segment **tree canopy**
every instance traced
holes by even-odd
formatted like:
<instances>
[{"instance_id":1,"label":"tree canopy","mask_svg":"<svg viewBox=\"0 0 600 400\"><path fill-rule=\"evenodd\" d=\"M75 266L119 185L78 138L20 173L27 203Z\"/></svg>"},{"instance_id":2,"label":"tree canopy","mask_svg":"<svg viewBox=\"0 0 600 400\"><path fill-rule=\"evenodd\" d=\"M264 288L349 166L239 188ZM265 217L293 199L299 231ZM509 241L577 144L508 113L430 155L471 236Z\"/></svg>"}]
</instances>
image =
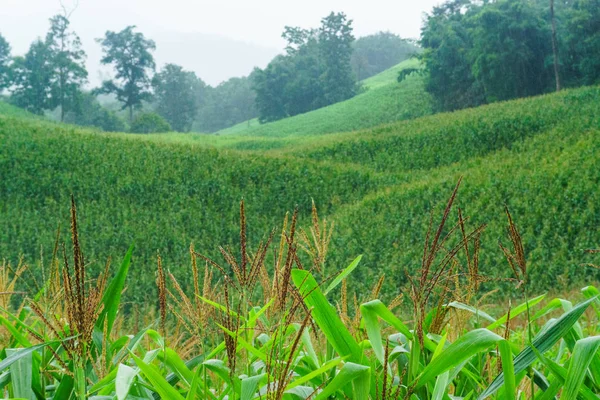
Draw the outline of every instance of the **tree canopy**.
<instances>
[{"instance_id":1,"label":"tree canopy","mask_svg":"<svg viewBox=\"0 0 600 400\"><path fill-rule=\"evenodd\" d=\"M198 111L197 98L196 94L199 86L203 85L194 72L186 71L180 66L172 64L167 64L160 72L155 75L152 81L154 92L157 112L168 121L171 126L175 131L184 132L188 132L192 127L196 115Z\"/></svg>"},{"instance_id":2,"label":"tree canopy","mask_svg":"<svg viewBox=\"0 0 600 400\"><path fill-rule=\"evenodd\" d=\"M541 94L561 87L560 81L566 82L566 86L578 86L600 82L600 0L587 0L563 1L554 3L543 0L502 0L483 2L472 0L451 0L435 8L426 18L420 42L424 50L422 57L429 73L427 89L434 97L440 110L452 110L480 105L491 102ZM554 34L556 39L556 48L552 49ZM557 28L553 34L552 28L553 21Z\"/></svg>"},{"instance_id":3,"label":"tree canopy","mask_svg":"<svg viewBox=\"0 0 600 400\"><path fill-rule=\"evenodd\" d=\"M11 65L11 70L12 80L11 84L12 90L11 101L16 105L36 114L40 115L44 113L44 110L52 109L54 104L52 94L53 73L52 54L46 43L39 39L32 43L28 51L24 57L15 57Z\"/></svg>"},{"instance_id":4,"label":"tree canopy","mask_svg":"<svg viewBox=\"0 0 600 400\"><path fill-rule=\"evenodd\" d=\"M5 38L0 34L0 92L9 86L10 82L9 74L10 68L9 69L11 54L11 48L9 44Z\"/></svg>"},{"instance_id":5,"label":"tree canopy","mask_svg":"<svg viewBox=\"0 0 600 400\"><path fill-rule=\"evenodd\" d=\"M51 55L51 66L52 70L51 79L53 106L60 106L60 120L64 121L65 114L76 106L76 102L82 85L87 81L88 74L84 64L86 55L82 48L81 42L77 34L69 30L70 21L64 16L58 15L50 19L51 25L50 29L46 37L46 44Z\"/></svg>"},{"instance_id":6,"label":"tree canopy","mask_svg":"<svg viewBox=\"0 0 600 400\"><path fill-rule=\"evenodd\" d=\"M256 93L256 104L260 122L269 122L306 112L350 98L356 93L358 87L351 66L352 45L354 38L352 31L352 21L347 19L345 13L332 13L321 20L320 29L304 29L297 27L286 27L282 35L287 42L286 54L278 56L264 69L256 69L253 74L253 86Z\"/></svg>"},{"instance_id":7,"label":"tree canopy","mask_svg":"<svg viewBox=\"0 0 600 400\"><path fill-rule=\"evenodd\" d=\"M102 93L114 93L124 109L128 109L130 121L133 121L133 110L141 108L143 101L151 100L151 81L150 74L155 68L155 63L152 53L156 47L154 41L145 38L144 34L134 31L136 26L129 26L119 32L107 31L104 38L98 40L102 47L104 54L101 60L102 64L113 66L116 72L115 79L104 81L102 86L98 91Z\"/></svg>"}]
</instances>

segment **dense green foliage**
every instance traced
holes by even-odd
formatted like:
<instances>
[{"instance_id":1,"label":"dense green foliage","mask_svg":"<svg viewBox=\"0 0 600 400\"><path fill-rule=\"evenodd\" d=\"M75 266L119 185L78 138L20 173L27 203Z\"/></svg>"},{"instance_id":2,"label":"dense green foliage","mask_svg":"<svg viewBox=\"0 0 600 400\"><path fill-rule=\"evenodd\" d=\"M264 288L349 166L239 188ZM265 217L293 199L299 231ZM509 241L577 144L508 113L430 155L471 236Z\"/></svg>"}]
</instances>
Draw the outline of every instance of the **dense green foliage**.
<instances>
[{"instance_id":1,"label":"dense green foliage","mask_svg":"<svg viewBox=\"0 0 600 400\"><path fill-rule=\"evenodd\" d=\"M287 41L286 54L278 56L263 70L256 68L253 74L253 82L256 93L256 105L260 122L271 122L310 111L351 98L356 92L357 86L351 65L352 45L354 38L352 31L352 20L348 20L344 13L332 13L321 20L321 28L308 30L296 27L286 27L282 37Z\"/></svg>"},{"instance_id":2,"label":"dense green foliage","mask_svg":"<svg viewBox=\"0 0 600 400\"><path fill-rule=\"evenodd\" d=\"M303 114L270 123L259 125L256 120L242 123L219 133L234 133L246 136L264 136L281 137L295 135L304 135L329 133L358 130L396 121L410 119L430 114L432 110L431 97L424 91L424 78L420 76L412 76L400 84L396 81L398 73L406 68L418 68L419 64L416 60L412 59L403 62L396 66L362 82L363 91L351 99L325 107ZM253 141L257 146L261 146L262 142Z\"/></svg>"},{"instance_id":3,"label":"dense green foliage","mask_svg":"<svg viewBox=\"0 0 600 400\"><path fill-rule=\"evenodd\" d=\"M198 91L199 101L199 107L194 129L200 132L215 132L219 130L233 126L241 122L257 117L258 114L255 105L256 94L252 88L252 74L248 77L236 78L232 78L214 87L208 86L200 87Z\"/></svg>"},{"instance_id":4,"label":"dense green foliage","mask_svg":"<svg viewBox=\"0 0 600 400\"><path fill-rule=\"evenodd\" d=\"M46 110L53 108L52 91L53 70L51 60L51 54L47 44L41 40L37 40L32 44L24 57L15 57L11 65L11 74L12 78L11 89L11 102L16 105L30 112L40 115Z\"/></svg>"},{"instance_id":5,"label":"dense green foliage","mask_svg":"<svg viewBox=\"0 0 600 400\"><path fill-rule=\"evenodd\" d=\"M182 67L172 64L167 64L162 70L153 77L152 83L154 90L156 109L159 114L166 119L174 130L180 132L188 132L191 128L197 113L197 92L202 83L193 72L185 71Z\"/></svg>"},{"instance_id":6,"label":"dense green foliage","mask_svg":"<svg viewBox=\"0 0 600 400\"><path fill-rule=\"evenodd\" d=\"M380 32L375 34L362 37L353 42L353 51L351 61L353 71L357 79L361 81L390 68L408 59L419 50L417 46L391 32Z\"/></svg>"},{"instance_id":7,"label":"dense green foliage","mask_svg":"<svg viewBox=\"0 0 600 400\"><path fill-rule=\"evenodd\" d=\"M169 123L163 117L156 113L150 112L145 112L137 115L131 124L130 129L131 133L143 133L147 134L152 133L163 133L171 131L172 129Z\"/></svg>"},{"instance_id":8,"label":"dense green foliage","mask_svg":"<svg viewBox=\"0 0 600 400\"><path fill-rule=\"evenodd\" d=\"M302 134L277 136L277 131L265 132L263 140L242 135L213 137L190 135L176 136L152 135L129 138L124 135L97 135L35 121L1 118L0 137L3 143L0 158L1 225L6 226L0 246L0 254L11 254L10 249L20 248L30 260L38 254L40 247L52 248L53 234L70 193L77 194L85 221L80 228L90 237L88 253L94 259L122 250L125 243L136 242L142 249L159 249L166 260L182 266L191 240L201 248L214 248L215 243L230 243L236 236L234 203L245 197L254 228L265 233L297 202L302 216L306 216L313 197L325 217L336 222L336 233L329 258L334 265L345 264L354 254L363 253L366 266L357 281L369 286L382 271L391 274L390 286L401 281L404 268L411 270L426 228L427 213L462 174L465 184L457 202L474 221L488 224L485 237L500 237L502 230L502 209L505 203L511 207L523 232L523 238L532 269L533 285L539 288L569 286L583 281L588 271L579 267L583 250L595 247L600 225L598 211L598 143L600 89L588 88L548 96L499 104L452 114L443 114L352 133L311 136L310 124ZM488 240L481 258L482 273L503 277L507 272L494 240ZM148 269L153 251L137 253L136 269ZM151 278L140 278L139 284L149 289ZM207 223L218 219L222 224ZM489 284L502 287L504 282Z\"/></svg>"},{"instance_id":9,"label":"dense green foliage","mask_svg":"<svg viewBox=\"0 0 600 400\"><path fill-rule=\"evenodd\" d=\"M555 89L556 85L549 4L545 1L505 0L482 2L467 0L451 0L437 7L428 15L422 30L421 43L424 49L423 59L429 73L427 88L434 98L438 110L452 110L475 106L487 103L541 94ZM597 32L600 27L600 3L595 0L578 0L571 2L557 2L555 16L558 27L556 31L557 71L558 78L571 87L597 83L600 78L600 37Z\"/></svg>"},{"instance_id":10,"label":"dense green foliage","mask_svg":"<svg viewBox=\"0 0 600 400\"><path fill-rule=\"evenodd\" d=\"M326 258L331 226L321 221L313 208L312 240L297 225L296 215L284 222L280 240L261 242L255 253L250 249L244 202L240 207L239 250L220 248L226 264L222 266L213 261L199 266L200 255L190 247L191 271L185 277L194 284L184 288L158 254L156 273L158 297L141 309L126 311L125 295L143 290L139 272L134 270L134 246L130 247L111 279L110 262L101 274L92 273L80 232L75 203L71 200L71 241L62 241L63 255L55 253L38 267L49 275L40 287L28 289L29 297L23 301L16 289L28 267L20 263L15 270L4 261L0 266L4 296L0 304L0 353L1 389L9 398L86 400L91 399L230 399L309 400L344 399L377 400L467 398L517 400L530 394L531 398L594 399L598 391L600 338L597 334L600 290L590 285L582 289L583 299L575 304L563 297L531 296L529 270L517 228L508 212L509 243L504 249L508 261L513 265L513 284L520 293L518 302L504 301L491 307L475 294L482 278L479 271L481 229L467 230L461 216L455 230L446 226L456 198L457 185L440 220L437 234L425 242L419 274L410 280L405 292L390 302L380 301L380 283L348 300L348 284L363 267L361 255L345 268L330 272L331 262ZM454 237L460 244L448 251L444 248ZM270 247L279 250L273 259L267 256Z\"/></svg>"},{"instance_id":11,"label":"dense green foliage","mask_svg":"<svg viewBox=\"0 0 600 400\"><path fill-rule=\"evenodd\" d=\"M52 74L52 78L50 82L52 89L52 103L49 108L60 107L60 122L64 121L65 115L76 107L81 87L87 80L88 73L85 67L85 59L86 55L82 48L81 42L78 36L73 32L69 30L70 22L65 16L58 15L50 19L51 26L46 38L46 43L51 54Z\"/></svg>"},{"instance_id":12,"label":"dense green foliage","mask_svg":"<svg viewBox=\"0 0 600 400\"><path fill-rule=\"evenodd\" d=\"M122 132L126 130L126 124L116 113L102 106L93 94L81 92L77 99L75 109L65 115L64 122L87 127L95 127L108 132Z\"/></svg>"},{"instance_id":13,"label":"dense green foliage","mask_svg":"<svg viewBox=\"0 0 600 400\"><path fill-rule=\"evenodd\" d=\"M42 114L46 111L60 107L60 120L63 121L66 113L75 109L80 95L81 86L87 81L87 72L84 65L85 53L82 49L80 41L77 35L69 29L70 22L66 17L59 15L50 18L50 29L44 41L39 39L33 43L24 57L16 57L9 63L0 56L0 64L10 68L8 84L3 85L11 88L11 101L20 107L37 114Z\"/></svg>"},{"instance_id":14,"label":"dense green foliage","mask_svg":"<svg viewBox=\"0 0 600 400\"><path fill-rule=\"evenodd\" d=\"M119 32L107 31L104 38L99 40L104 53L101 63L107 65L112 65L116 71L115 79L105 81L98 92L107 94L112 92L122 104L122 109L129 109L129 121L133 122L133 110L141 108L143 102L151 99L150 87L152 82L149 75L155 68L155 63L151 52L156 49L155 43L147 38L140 32L134 32L135 26L129 26Z\"/></svg>"},{"instance_id":15,"label":"dense green foliage","mask_svg":"<svg viewBox=\"0 0 600 400\"><path fill-rule=\"evenodd\" d=\"M4 89L10 85L10 79L9 75L10 69L9 65L10 59L11 47L4 37L0 33L0 92Z\"/></svg>"}]
</instances>

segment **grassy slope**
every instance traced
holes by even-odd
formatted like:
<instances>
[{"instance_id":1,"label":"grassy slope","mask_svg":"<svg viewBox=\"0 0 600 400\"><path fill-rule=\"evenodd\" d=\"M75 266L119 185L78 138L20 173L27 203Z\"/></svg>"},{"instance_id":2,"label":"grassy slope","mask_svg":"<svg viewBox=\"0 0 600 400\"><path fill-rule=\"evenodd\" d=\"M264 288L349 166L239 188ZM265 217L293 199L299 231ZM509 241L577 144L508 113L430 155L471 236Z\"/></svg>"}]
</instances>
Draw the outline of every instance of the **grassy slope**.
<instances>
[{"instance_id":1,"label":"grassy slope","mask_svg":"<svg viewBox=\"0 0 600 400\"><path fill-rule=\"evenodd\" d=\"M423 78L419 76L411 76L401 83L397 84L397 76L399 71L406 68L413 68L419 65L416 60L407 60L394 67L364 81L364 86L367 90L351 99L304 114L299 115L264 125L258 125L256 120L251 121L249 129L246 122L221 131L218 134L230 134L272 137L280 137L310 134L314 135L363 129L386 123L420 117L432 113L431 100L424 90Z\"/></svg>"},{"instance_id":2,"label":"grassy slope","mask_svg":"<svg viewBox=\"0 0 600 400\"><path fill-rule=\"evenodd\" d=\"M522 230L534 283L538 288L580 282L588 271L578 265L586 260L583 249L597 247L600 235L600 194L597 189L600 179L600 144L599 87L576 90L396 123L362 131L341 134L260 138L249 141L243 136L151 135L100 134L40 121L0 116L0 226L0 256L14 258L23 250L27 260L35 260L42 245L49 253L59 221L67 222L69 193L77 194L85 249L89 260L121 255L132 240L138 247L134 273L140 284L152 289L155 250L159 248L170 268L179 274L186 263L188 242L195 241L196 248L217 257L216 245L236 242L237 201L244 196L248 205L250 232L255 242L297 204L305 224L313 197L323 215L336 221L337 226L329 261L338 269L359 253L365 253L364 266L357 272L367 286L384 270L402 285L404 269L418 266L429 210L443 201L460 175L466 179L458 201L473 225L488 223L481 260L481 272L509 276L496 242L505 236L503 206L509 204Z\"/></svg>"},{"instance_id":3,"label":"grassy slope","mask_svg":"<svg viewBox=\"0 0 600 400\"><path fill-rule=\"evenodd\" d=\"M40 119L41 117L30 113L22 109L9 104L1 100L0 101L0 115L5 116L12 117L16 117L30 119Z\"/></svg>"}]
</instances>

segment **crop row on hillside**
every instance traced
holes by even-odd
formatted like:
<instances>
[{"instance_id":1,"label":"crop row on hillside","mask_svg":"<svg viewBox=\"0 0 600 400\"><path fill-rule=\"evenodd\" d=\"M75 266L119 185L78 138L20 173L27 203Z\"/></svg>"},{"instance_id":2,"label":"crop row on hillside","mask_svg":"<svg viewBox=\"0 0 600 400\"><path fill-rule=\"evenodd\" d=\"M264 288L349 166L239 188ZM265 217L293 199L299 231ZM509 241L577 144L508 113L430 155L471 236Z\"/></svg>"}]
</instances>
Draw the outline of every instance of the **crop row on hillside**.
<instances>
[{"instance_id":1,"label":"crop row on hillside","mask_svg":"<svg viewBox=\"0 0 600 400\"><path fill-rule=\"evenodd\" d=\"M258 137L282 137L298 135L317 135L338 132L354 131L396 121L412 119L431 114L432 108L430 96L425 92L423 75L412 75L399 84L396 79L399 71L408 68L415 68L419 64L414 60L408 60L365 81L364 92L348 100L306 113L263 125L259 125L252 121L250 127L245 127L241 124L218 133Z\"/></svg>"},{"instance_id":2,"label":"crop row on hillside","mask_svg":"<svg viewBox=\"0 0 600 400\"><path fill-rule=\"evenodd\" d=\"M132 241L145 251L136 254L135 268L140 271L140 285L152 289L151 278L141 272L153 266L156 249L178 270L187 262L189 242L216 256L216 244L230 243L235 239L236 203L244 197L250 214L256 216L251 226L263 235L271 230L279 219L298 204L302 221L307 221L312 198L323 215L337 224L329 260L337 266L346 264L354 256L365 251L364 285L369 285L383 273L393 274L396 286L403 283L404 270L414 271L413 260L424 238L423 219L461 175L466 181L457 201L474 222L489 224L485 234L491 239L481 253L486 273L493 277L506 277L507 269L494 239L502 236L501 220L505 203L511 208L525 236L526 252L537 274L534 285L570 286L582 281L590 271L580 267L585 249L597 245L599 224L597 186L600 180L598 160L598 88L587 88L559 94L425 118L357 133L311 137L311 142L297 148L301 138L281 138L281 148L266 152L219 149L185 140L162 140L160 136L105 135L37 121L0 117L0 172L0 222L5 228L0 234L0 255L23 253L29 262L34 262L43 248L46 253L52 248L59 219L66 214L67 200L72 192L78 198L83 218L82 231L89 238L87 252L95 260L120 252ZM277 146L276 138L254 140ZM222 137L229 143L236 143L233 137Z\"/></svg>"}]
</instances>

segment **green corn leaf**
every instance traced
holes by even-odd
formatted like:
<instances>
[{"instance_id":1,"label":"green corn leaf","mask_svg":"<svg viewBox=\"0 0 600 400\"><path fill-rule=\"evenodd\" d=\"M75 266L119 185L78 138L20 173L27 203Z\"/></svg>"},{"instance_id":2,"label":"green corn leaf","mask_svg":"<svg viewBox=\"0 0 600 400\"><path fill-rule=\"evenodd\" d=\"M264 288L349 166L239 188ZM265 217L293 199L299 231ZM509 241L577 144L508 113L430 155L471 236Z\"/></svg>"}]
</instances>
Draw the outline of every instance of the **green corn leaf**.
<instances>
[{"instance_id":1,"label":"green corn leaf","mask_svg":"<svg viewBox=\"0 0 600 400\"><path fill-rule=\"evenodd\" d=\"M163 377L154 367L146 363L132 353L131 356L144 375L152 385L152 389L164 399L181 400L185 400L183 396L172 386Z\"/></svg>"},{"instance_id":2,"label":"green corn leaf","mask_svg":"<svg viewBox=\"0 0 600 400\"><path fill-rule=\"evenodd\" d=\"M29 347L32 345L30 341L14 326L5 318L2 316L0 316L0 322L10 333L13 340L17 342L20 346L24 347Z\"/></svg>"},{"instance_id":3,"label":"green corn leaf","mask_svg":"<svg viewBox=\"0 0 600 400\"><path fill-rule=\"evenodd\" d=\"M502 370L505 374L504 395L505 400L515 400L516 392L516 380L514 371L513 358L510 342L503 340L498 343L498 348L500 353L502 365Z\"/></svg>"},{"instance_id":4,"label":"green corn leaf","mask_svg":"<svg viewBox=\"0 0 600 400\"><path fill-rule=\"evenodd\" d=\"M555 310L562 308L564 312L568 312L573 308L571 302L567 300L559 298L555 298L547 303L542 309L537 312L532 316L532 320L536 320L543 317L548 314Z\"/></svg>"},{"instance_id":5,"label":"green corn leaf","mask_svg":"<svg viewBox=\"0 0 600 400\"><path fill-rule=\"evenodd\" d=\"M345 278L351 274L353 270L357 267L360 262L362 258L362 255L359 255L354 261L339 274L336 277L325 290L323 293L325 296L338 286Z\"/></svg>"},{"instance_id":6,"label":"green corn leaf","mask_svg":"<svg viewBox=\"0 0 600 400\"><path fill-rule=\"evenodd\" d=\"M271 307L275 300L273 297L271 300L256 313L251 315L247 322L240 327L242 330L249 326L253 324ZM207 359L211 359L215 357L220 353L225 350L225 343L223 340L219 345L214 348L205 358Z\"/></svg>"},{"instance_id":7,"label":"green corn leaf","mask_svg":"<svg viewBox=\"0 0 600 400\"><path fill-rule=\"evenodd\" d=\"M221 311L241 320L245 321L245 318L233 310L229 309L227 309L227 307L213 301L204 297L198 295L197 297L206 303Z\"/></svg>"},{"instance_id":8,"label":"green corn leaf","mask_svg":"<svg viewBox=\"0 0 600 400\"><path fill-rule=\"evenodd\" d=\"M564 390L561 396L561 400L576 400L577 396L587 374L587 370L598 351L600 347L600 336L593 336L577 341L573 350L567 373Z\"/></svg>"},{"instance_id":9,"label":"green corn leaf","mask_svg":"<svg viewBox=\"0 0 600 400\"><path fill-rule=\"evenodd\" d=\"M249 377L241 380L241 387L240 400L252 400L256 393L259 383L266 377L265 373L258 375Z\"/></svg>"},{"instance_id":10,"label":"green corn leaf","mask_svg":"<svg viewBox=\"0 0 600 400\"><path fill-rule=\"evenodd\" d=\"M0 371L2 371L9 367L14 363L25 357L27 357L34 352L47 346L60 343L60 341L51 341L53 342L48 342L36 345L26 348L15 350L11 355L7 356L4 360L0 361ZM72 337L67 339L72 339Z\"/></svg>"},{"instance_id":11,"label":"green corn leaf","mask_svg":"<svg viewBox=\"0 0 600 400\"><path fill-rule=\"evenodd\" d=\"M263 361L267 362L268 358L267 354L266 354L250 344L243 339L236 333L230 330L219 324L216 325L226 333L235 339L237 337L236 342L237 340L238 345L246 349L255 356Z\"/></svg>"},{"instance_id":12,"label":"green corn leaf","mask_svg":"<svg viewBox=\"0 0 600 400\"><path fill-rule=\"evenodd\" d=\"M198 368L195 374L194 375L190 389L187 396L186 395L186 400L192 400L196 399L200 380L200 374L201 368Z\"/></svg>"},{"instance_id":13,"label":"green corn leaf","mask_svg":"<svg viewBox=\"0 0 600 400\"><path fill-rule=\"evenodd\" d=\"M564 388L564 384L568 373L567 369L557 363L551 359L545 357L538 351L533 347L532 350L536 356L550 371L557 379L560 383L561 388ZM597 396L586 386L581 386L579 393L582 399L587 400L598 400L598 396Z\"/></svg>"},{"instance_id":14,"label":"green corn leaf","mask_svg":"<svg viewBox=\"0 0 600 400\"><path fill-rule=\"evenodd\" d=\"M449 381L449 376L450 372L447 371L442 374L438 376L434 388L432 395L431 400L443 400Z\"/></svg>"},{"instance_id":15,"label":"green corn leaf","mask_svg":"<svg viewBox=\"0 0 600 400\"><path fill-rule=\"evenodd\" d=\"M332 380L324 387L323 391L316 396L315 400L322 400L328 398L339 391L343 391L349 387L353 387L353 399L359 400L368 399L369 393L369 389L370 367L349 362L345 364Z\"/></svg>"},{"instance_id":16,"label":"green corn leaf","mask_svg":"<svg viewBox=\"0 0 600 400\"><path fill-rule=\"evenodd\" d=\"M32 366L33 362L32 353L28 353L19 359L10 366L10 371L13 396L17 398L21 398L31 400L35 400L35 396L32 387L33 376L32 375ZM6 349L6 353L9 357L21 350L19 349Z\"/></svg>"},{"instance_id":17,"label":"green corn leaf","mask_svg":"<svg viewBox=\"0 0 600 400\"><path fill-rule=\"evenodd\" d=\"M490 348L505 340L504 338L486 329L476 329L465 334L445 349L443 353L426 366L422 373L417 379L417 388L420 388L431 380L477 354Z\"/></svg>"},{"instance_id":18,"label":"green corn leaf","mask_svg":"<svg viewBox=\"0 0 600 400\"><path fill-rule=\"evenodd\" d=\"M596 298L596 296L581 303L571 310L565 313L558 319L553 322L551 326L536 335L532 344L535 349L541 354L548 350L553 346L570 331L588 307ZM527 347L514 359L514 374L518 374L530 366L536 358L536 355L531 347ZM480 400L485 398L496 392L500 387L504 385L505 377L502 372L479 397Z\"/></svg>"},{"instance_id":19,"label":"green corn leaf","mask_svg":"<svg viewBox=\"0 0 600 400\"><path fill-rule=\"evenodd\" d=\"M188 386L190 386L194 376L193 372L187 367L183 361L176 352L169 348L166 348L164 353L162 352L158 354L159 359L182 381Z\"/></svg>"},{"instance_id":20,"label":"green corn leaf","mask_svg":"<svg viewBox=\"0 0 600 400\"><path fill-rule=\"evenodd\" d=\"M125 400L129 394L130 390L137 375L138 371L128 366L123 364L118 364L117 371L115 381L115 389L116 395L118 400Z\"/></svg>"},{"instance_id":21,"label":"green corn leaf","mask_svg":"<svg viewBox=\"0 0 600 400\"><path fill-rule=\"evenodd\" d=\"M343 360L340 358L336 358L324 364L324 365L317 369L296 379L286 387L286 391L287 391L303 384L310 381L316 377L326 372L340 364Z\"/></svg>"},{"instance_id":22,"label":"green corn leaf","mask_svg":"<svg viewBox=\"0 0 600 400\"><path fill-rule=\"evenodd\" d=\"M443 336L441 338L432 356L432 360L436 359L444 350L447 338L447 336L448 332L445 332Z\"/></svg>"},{"instance_id":23,"label":"green corn leaf","mask_svg":"<svg viewBox=\"0 0 600 400\"><path fill-rule=\"evenodd\" d=\"M312 309L312 316L316 323L320 328L330 344L341 357L347 357L350 362L360 363L362 360L362 352L359 346L340 319L334 308L327 300L321 291L315 279L308 271L296 269L292 271L292 278L307 306Z\"/></svg>"},{"instance_id":24,"label":"green corn leaf","mask_svg":"<svg viewBox=\"0 0 600 400\"><path fill-rule=\"evenodd\" d=\"M447 305L447 307L450 307L461 310L468 311L472 313L476 316L477 316L481 317L489 322L493 323L498 322L493 317L483 311L478 309L474 307L460 302L454 301Z\"/></svg>"},{"instance_id":25,"label":"green corn leaf","mask_svg":"<svg viewBox=\"0 0 600 400\"><path fill-rule=\"evenodd\" d=\"M57 387L54 393L54 398L59 399L70 399L73 392L74 386L74 378L66 374L65 374L61 376L60 383Z\"/></svg>"},{"instance_id":26,"label":"green corn leaf","mask_svg":"<svg viewBox=\"0 0 600 400\"><path fill-rule=\"evenodd\" d=\"M110 283L105 292L102 299L102 303L104 306L97 320L96 327L100 332L104 332L104 321L106 318L107 332L111 332L120 305L121 295L124 289L126 280L131 262L134 245L132 244L128 250L122 263L115 277L111 279Z\"/></svg>"},{"instance_id":27,"label":"green corn leaf","mask_svg":"<svg viewBox=\"0 0 600 400\"><path fill-rule=\"evenodd\" d=\"M220 377L224 382L231 383L230 372L229 368L227 368L222 360L214 359L203 361L202 365L207 369L211 371Z\"/></svg>"},{"instance_id":28,"label":"green corn leaf","mask_svg":"<svg viewBox=\"0 0 600 400\"><path fill-rule=\"evenodd\" d=\"M527 311L528 305L530 309L540 303L546 296L545 294L534 298L515 307L510 310L510 318L511 320L516 317ZM496 328L500 327L506 323L508 319L508 313L507 313L488 326L487 325L487 329L492 330L496 329Z\"/></svg>"}]
</instances>

